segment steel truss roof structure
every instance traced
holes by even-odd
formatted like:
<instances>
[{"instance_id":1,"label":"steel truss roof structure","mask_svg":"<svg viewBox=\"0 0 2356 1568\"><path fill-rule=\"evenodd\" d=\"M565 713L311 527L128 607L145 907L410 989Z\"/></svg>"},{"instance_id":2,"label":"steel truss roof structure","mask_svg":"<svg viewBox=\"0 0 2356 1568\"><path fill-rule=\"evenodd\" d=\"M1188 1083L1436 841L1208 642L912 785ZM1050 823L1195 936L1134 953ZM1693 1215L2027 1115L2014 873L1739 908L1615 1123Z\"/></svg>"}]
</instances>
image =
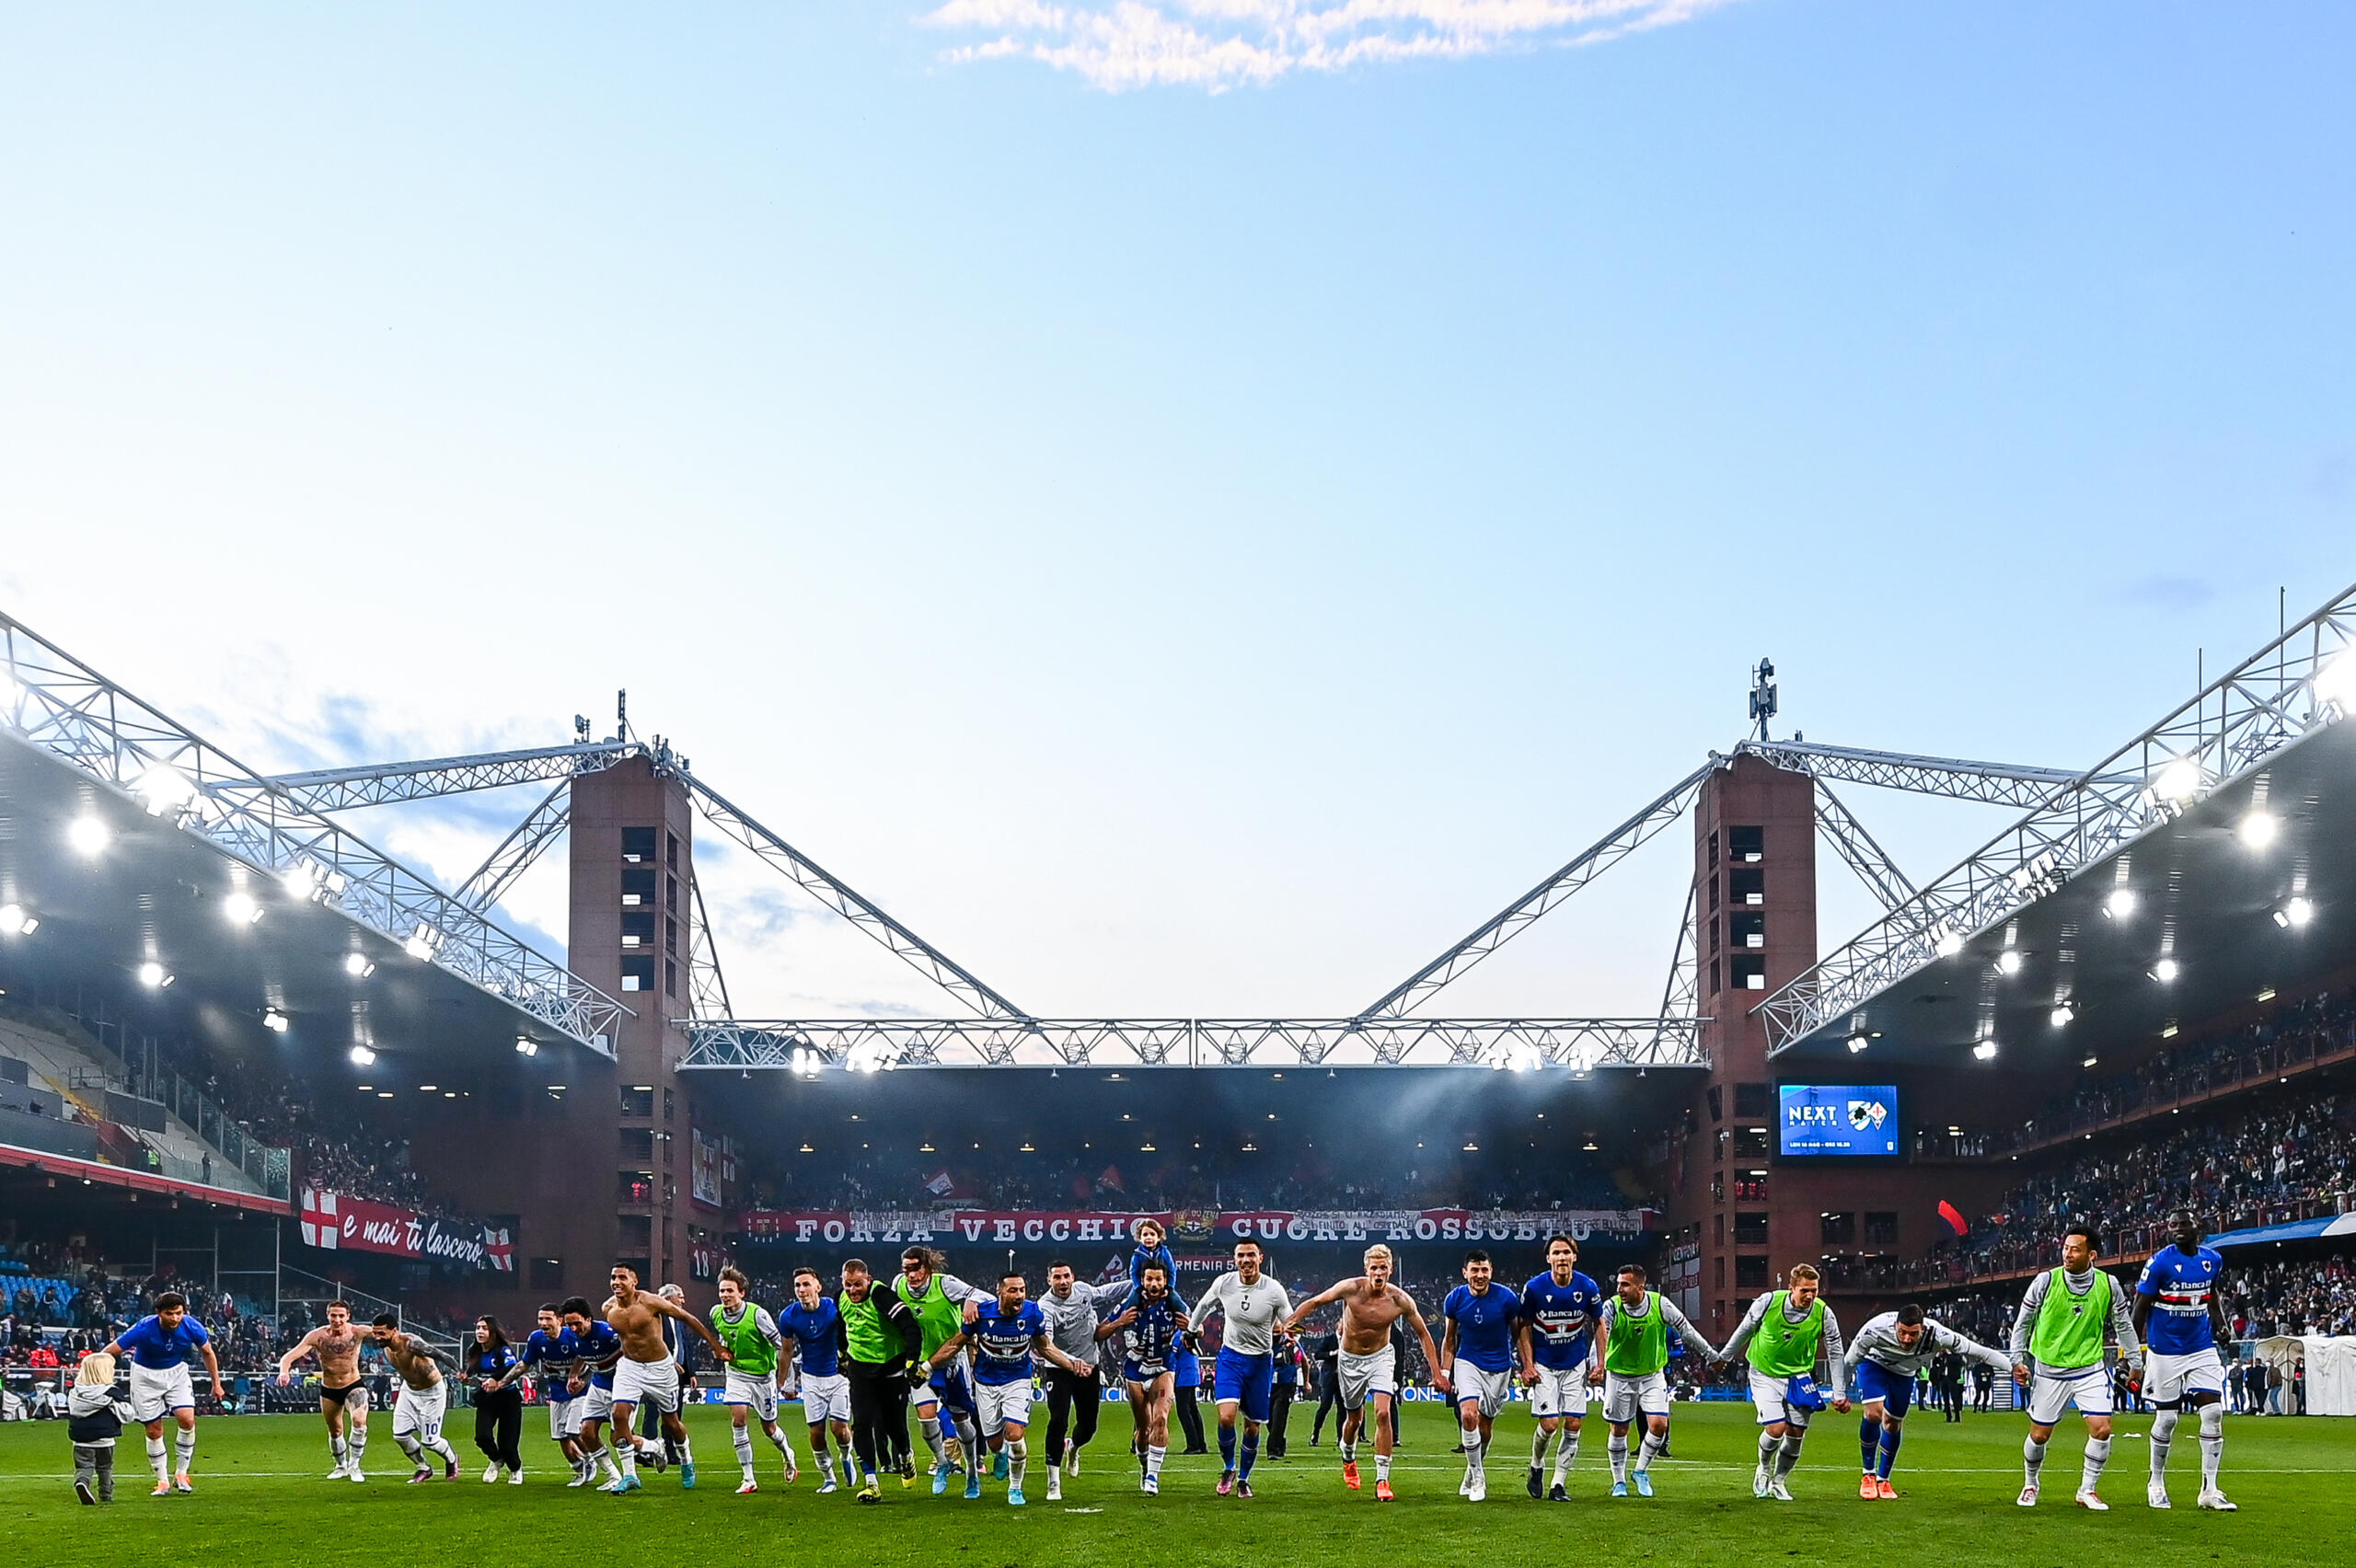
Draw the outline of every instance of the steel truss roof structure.
<instances>
[{"instance_id":1,"label":"steel truss roof structure","mask_svg":"<svg viewBox=\"0 0 2356 1568\"><path fill-rule=\"evenodd\" d=\"M615 1022L630 1010L417 872L324 816L303 799L283 790L157 709L4 614L0 614L9 685L0 691L0 718L32 744L256 871L305 892L392 941L429 950L432 962L576 1041L609 1055Z\"/></svg>"},{"instance_id":2,"label":"steel truss roof structure","mask_svg":"<svg viewBox=\"0 0 2356 1568\"><path fill-rule=\"evenodd\" d=\"M2255 770L2310 732L2345 717L2356 698L2356 585L2350 586L2097 764L2039 795L2022 817L1907 902L1761 1003L1773 1053L1839 1027L1873 997L2063 886L2076 871L2176 819L2188 806Z\"/></svg>"},{"instance_id":3,"label":"steel truss roof structure","mask_svg":"<svg viewBox=\"0 0 2356 1568\"><path fill-rule=\"evenodd\" d=\"M905 1066L1104 1065L1160 1066L1324 1066L1344 1046L1365 1046L1378 1066L1442 1065L1505 1069L1699 1066L1698 1019L1632 1019L1362 1020L1354 1019L987 1020L677 1020L689 1043L681 1070L879 1070Z\"/></svg>"}]
</instances>

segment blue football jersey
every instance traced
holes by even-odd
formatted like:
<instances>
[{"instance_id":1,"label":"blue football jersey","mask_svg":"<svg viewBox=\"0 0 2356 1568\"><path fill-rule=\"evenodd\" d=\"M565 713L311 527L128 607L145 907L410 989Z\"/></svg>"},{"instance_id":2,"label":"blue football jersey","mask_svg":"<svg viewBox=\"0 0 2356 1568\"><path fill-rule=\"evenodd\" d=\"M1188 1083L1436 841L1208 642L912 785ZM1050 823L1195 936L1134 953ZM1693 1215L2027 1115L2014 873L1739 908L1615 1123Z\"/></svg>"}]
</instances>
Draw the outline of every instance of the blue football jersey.
<instances>
[{"instance_id":1,"label":"blue football jersey","mask_svg":"<svg viewBox=\"0 0 2356 1568\"><path fill-rule=\"evenodd\" d=\"M560 1328L553 1334L537 1328L527 1336L522 1358L527 1375L532 1376L539 1385L543 1399L549 1402L564 1403L573 1397L566 1384L575 1366L574 1356L561 1345L565 1330Z\"/></svg>"},{"instance_id":2,"label":"blue football jersey","mask_svg":"<svg viewBox=\"0 0 2356 1568\"><path fill-rule=\"evenodd\" d=\"M1570 1284L1558 1286L1549 1270L1533 1277L1522 1287L1522 1315L1532 1323L1532 1355L1540 1366L1565 1370L1583 1366L1588 1355L1590 1340L1602 1308L1600 1289L1590 1277L1575 1270Z\"/></svg>"},{"instance_id":3,"label":"blue football jersey","mask_svg":"<svg viewBox=\"0 0 2356 1568\"><path fill-rule=\"evenodd\" d=\"M1026 1300L1012 1313L1004 1313L995 1301L981 1311L976 1323L967 1330L975 1348L975 1378L979 1383L994 1386L1031 1380L1033 1373L1033 1343L1035 1337L1047 1332L1045 1318L1036 1304Z\"/></svg>"},{"instance_id":4,"label":"blue football jersey","mask_svg":"<svg viewBox=\"0 0 2356 1568\"><path fill-rule=\"evenodd\" d=\"M1485 1292L1476 1295L1468 1285L1458 1285L1445 1299L1442 1316L1456 1322L1458 1332L1456 1355L1474 1367L1490 1372L1509 1370L1513 1364L1514 1326L1522 1306L1513 1288L1494 1281Z\"/></svg>"},{"instance_id":5,"label":"blue football jersey","mask_svg":"<svg viewBox=\"0 0 2356 1568\"><path fill-rule=\"evenodd\" d=\"M133 1364L154 1371L191 1365L199 1360L198 1348L209 1343L209 1332L193 1316L183 1315L176 1328L166 1328L158 1315L145 1316L120 1335L117 1342L130 1354Z\"/></svg>"},{"instance_id":6,"label":"blue football jersey","mask_svg":"<svg viewBox=\"0 0 2356 1568\"><path fill-rule=\"evenodd\" d=\"M2138 1295L2155 1298L2146 1327L2149 1348L2157 1355L2188 1355L2215 1347L2210 1311L2223 1262L2221 1252L2204 1246L2189 1255L2172 1243L2150 1257L2136 1286Z\"/></svg>"},{"instance_id":7,"label":"blue football jersey","mask_svg":"<svg viewBox=\"0 0 2356 1568\"><path fill-rule=\"evenodd\" d=\"M841 1311L834 1297L822 1296L816 1309L804 1308L798 1300L775 1317L781 1330L797 1341L803 1377L834 1377L839 1374L839 1350L837 1327Z\"/></svg>"},{"instance_id":8,"label":"blue football jersey","mask_svg":"<svg viewBox=\"0 0 2356 1568\"><path fill-rule=\"evenodd\" d=\"M602 1320L591 1320L587 1333L582 1334L568 1327L564 1330L560 1342L560 1350L577 1358L581 1370L587 1373L589 1386L609 1390L613 1388L613 1363L622 1351L619 1334Z\"/></svg>"}]
</instances>

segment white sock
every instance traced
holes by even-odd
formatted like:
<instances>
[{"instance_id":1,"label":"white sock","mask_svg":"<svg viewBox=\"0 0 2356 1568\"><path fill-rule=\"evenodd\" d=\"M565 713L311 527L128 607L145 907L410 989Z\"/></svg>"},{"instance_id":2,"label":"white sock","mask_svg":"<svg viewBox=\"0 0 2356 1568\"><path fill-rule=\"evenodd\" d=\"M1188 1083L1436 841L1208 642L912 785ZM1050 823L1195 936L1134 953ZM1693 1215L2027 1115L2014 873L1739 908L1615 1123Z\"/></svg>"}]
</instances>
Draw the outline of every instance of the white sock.
<instances>
[{"instance_id":1,"label":"white sock","mask_svg":"<svg viewBox=\"0 0 2356 1568\"><path fill-rule=\"evenodd\" d=\"M1614 1432L1608 1440L1607 1448L1611 1470L1614 1484L1625 1483L1628 1460L1628 1445L1625 1434Z\"/></svg>"},{"instance_id":2,"label":"white sock","mask_svg":"<svg viewBox=\"0 0 2356 1568\"><path fill-rule=\"evenodd\" d=\"M1469 1474L1480 1474L1483 1469L1482 1446L1477 1426L1461 1427L1462 1441L1467 1470Z\"/></svg>"},{"instance_id":3,"label":"white sock","mask_svg":"<svg viewBox=\"0 0 2356 1568\"><path fill-rule=\"evenodd\" d=\"M2031 1436L2025 1440L2023 1450L2025 1465L2026 1485L2038 1486L2042 1464L2045 1458L2047 1446Z\"/></svg>"},{"instance_id":4,"label":"white sock","mask_svg":"<svg viewBox=\"0 0 2356 1568\"><path fill-rule=\"evenodd\" d=\"M1339 1457L1346 1463L1354 1462L1356 1456L1356 1442L1349 1440L1339 1440L1338 1445Z\"/></svg>"},{"instance_id":5,"label":"white sock","mask_svg":"<svg viewBox=\"0 0 2356 1568\"><path fill-rule=\"evenodd\" d=\"M1388 1454L1377 1453L1375 1461L1378 1482L1386 1482L1390 1478L1393 1456Z\"/></svg>"},{"instance_id":6,"label":"white sock","mask_svg":"<svg viewBox=\"0 0 2356 1568\"><path fill-rule=\"evenodd\" d=\"M1787 1478L1796 1465L1804 1441L1803 1431L1788 1429L1782 1441L1775 1469L1775 1480L1781 1482Z\"/></svg>"},{"instance_id":7,"label":"white sock","mask_svg":"<svg viewBox=\"0 0 2356 1568\"><path fill-rule=\"evenodd\" d=\"M1167 1453L1166 1446L1149 1446L1146 1450L1145 1458L1145 1474L1150 1477L1158 1477Z\"/></svg>"},{"instance_id":8,"label":"white sock","mask_svg":"<svg viewBox=\"0 0 2356 1568\"><path fill-rule=\"evenodd\" d=\"M1657 1436L1647 1431L1641 1442L1634 1469L1638 1473L1648 1473L1650 1465L1665 1440L1663 1436Z\"/></svg>"},{"instance_id":9,"label":"white sock","mask_svg":"<svg viewBox=\"0 0 2356 1568\"><path fill-rule=\"evenodd\" d=\"M1763 1470L1771 1468L1780 1446L1780 1438L1763 1429L1759 1433L1758 1445L1758 1465Z\"/></svg>"},{"instance_id":10,"label":"white sock","mask_svg":"<svg viewBox=\"0 0 2356 1568\"><path fill-rule=\"evenodd\" d=\"M437 1435L429 1441L426 1446L444 1459L447 1465L455 1467L458 1457L456 1451L447 1439Z\"/></svg>"},{"instance_id":11,"label":"white sock","mask_svg":"<svg viewBox=\"0 0 2356 1568\"><path fill-rule=\"evenodd\" d=\"M167 1456L168 1452L166 1442L159 1436L146 1438L147 1454L157 1481L158 1484L167 1484L171 1479Z\"/></svg>"},{"instance_id":12,"label":"white sock","mask_svg":"<svg viewBox=\"0 0 2356 1568\"><path fill-rule=\"evenodd\" d=\"M679 1464L684 1467L692 1465L694 1461L692 1456L691 1440L683 1435L675 1444L677 1453Z\"/></svg>"},{"instance_id":13,"label":"white sock","mask_svg":"<svg viewBox=\"0 0 2356 1568\"><path fill-rule=\"evenodd\" d=\"M633 1442L615 1445L619 1453L616 1461L619 1477L626 1479L636 1479L640 1445Z\"/></svg>"},{"instance_id":14,"label":"white sock","mask_svg":"<svg viewBox=\"0 0 2356 1568\"><path fill-rule=\"evenodd\" d=\"M2200 1436L2202 1487L2206 1492L2217 1490L2224 1442L2223 1430L2225 1412L2221 1401L2203 1406L2200 1412Z\"/></svg>"},{"instance_id":15,"label":"white sock","mask_svg":"<svg viewBox=\"0 0 2356 1568\"><path fill-rule=\"evenodd\" d=\"M793 1451L791 1447L789 1438L783 1429L780 1428L773 1432L764 1432L784 1459L788 1468L798 1468Z\"/></svg>"},{"instance_id":16,"label":"white sock","mask_svg":"<svg viewBox=\"0 0 2356 1568\"><path fill-rule=\"evenodd\" d=\"M2155 1414L2149 1435L2150 1474L2156 1482L2164 1478L2173 1438L2180 1416L2177 1410L2161 1410Z\"/></svg>"},{"instance_id":17,"label":"white sock","mask_svg":"<svg viewBox=\"0 0 2356 1568\"><path fill-rule=\"evenodd\" d=\"M1027 1463L1027 1438L1017 1438L1008 1442L1007 1448L1010 1458L1010 1487L1014 1490L1021 1490L1025 1477Z\"/></svg>"},{"instance_id":18,"label":"white sock","mask_svg":"<svg viewBox=\"0 0 2356 1568\"><path fill-rule=\"evenodd\" d=\"M408 1434L397 1432L394 1440L416 1469L422 1470L426 1468L422 1447L415 1438Z\"/></svg>"},{"instance_id":19,"label":"white sock","mask_svg":"<svg viewBox=\"0 0 2356 1568\"><path fill-rule=\"evenodd\" d=\"M1545 1463L1548 1445L1553 1435L1542 1426L1535 1428L1530 1467L1534 1470L1542 1469Z\"/></svg>"},{"instance_id":20,"label":"white sock","mask_svg":"<svg viewBox=\"0 0 2356 1568\"><path fill-rule=\"evenodd\" d=\"M1561 1444L1557 1450L1553 1473L1554 1484L1566 1484L1580 1445L1580 1433L1574 1429L1567 1429L1563 1433Z\"/></svg>"},{"instance_id":21,"label":"white sock","mask_svg":"<svg viewBox=\"0 0 2356 1568\"><path fill-rule=\"evenodd\" d=\"M744 1478L748 1482L753 1480L755 1475L754 1450L750 1431L744 1427L732 1428L734 1448Z\"/></svg>"},{"instance_id":22,"label":"white sock","mask_svg":"<svg viewBox=\"0 0 2356 1568\"><path fill-rule=\"evenodd\" d=\"M2111 1442L2108 1438L2096 1439L2089 1438L2085 1446L2082 1473L2081 1491L2093 1491L2098 1483L2109 1456Z\"/></svg>"},{"instance_id":23,"label":"white sock","mask_svg":"<svg viewBox=\"0 0 2356 1568\"><path fill-rule=\"evenodd\" d=\"M347 1440L347 1449L352 1468L358 1470L362 1466L367 1441L367 1433L364 1426L352 1430Z\"/></svg>"},{"instance_id":24,"label":"white sock","mask_svg":"<svg viewBox=\"0 0 2356 1568\"><path fill-rule=\"evenodd\" d=\"M940 1420L935 1416L920 1418L920 1433L931 1455L933 1463L936 1468L942 1462L944 1448Z\"/></svg>"},{"instance_id":25,"label":"white sock","mask_svg":"<svg viewBox=\"0 0 2356 1568\"><path fill-rule=\"evenodd\" d=\"M196 1445L196 1436L192 1430L176 1431L173 1440L179 1473L185 1474L191 1473Z\"/></svg>"},{"instance_id":26,"label":"white sock","mask_svg":"<svg viewBox=\"0 0 2356 1568\"><path fill-rule=\"evenodd\" d=\"M331 1457L339 1467L348 1463L348 1449L344 1438L339 1434L331 1434L329 1441Z\"/></svg>"}]
</instances>

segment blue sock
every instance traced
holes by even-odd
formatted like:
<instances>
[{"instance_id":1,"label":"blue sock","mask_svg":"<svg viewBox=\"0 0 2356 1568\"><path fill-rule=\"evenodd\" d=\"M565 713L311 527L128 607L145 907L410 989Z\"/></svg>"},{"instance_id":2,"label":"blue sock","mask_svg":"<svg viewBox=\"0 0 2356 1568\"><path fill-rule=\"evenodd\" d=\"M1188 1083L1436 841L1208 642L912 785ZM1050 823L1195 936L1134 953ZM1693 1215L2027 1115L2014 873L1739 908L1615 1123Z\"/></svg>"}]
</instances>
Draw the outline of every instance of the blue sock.
<instances>
[{"instance_id":1,"label":"blue sock","mask_svg":"<svg viewBox=\"0 0 2356 1568\"><path fill-rule=\"evenodd\" d=\"M1881 1422L1868 1415L1861 1421L1860 1435L1864 1473L1875 1473L1881 1430Z\"/></svg>"},{"instance_id":2,"label":"blue sock","mask_svg":"<svg viewBox=\"0 0 2356 1568\"><path fill-rule=\"evenodd\" d=\"M1223 1470L1236 1470L1236 1432L1232 1427L1221 1426L1218 1440Z\"/></svg>"},{"instance_id":3,"label":"blue sock","mask_svg":"<svg viewBox=\"0 0 2356 1568\"><path fill-rule=\"evenodd\" d=\"M1901 1429L1885 1428L1881 1434L1878 1447L1877 1475L1882 1480L1887 1481L1890 1475L1902 1436Z\"/></svg>"},{"instance_id":4,"label":"blue sock","mask_svg":"<svg viewBox=\"0 0 2356 1568\"><path fill-rule=\"evenodd\" d=\"M1250 1433L1243 1437L1242 1449L1241 1465L1239 1475L1241 1480L1248 1480L1258 1455L1259 1440L1257 1433Z\"/></svg>"}]
</instances>

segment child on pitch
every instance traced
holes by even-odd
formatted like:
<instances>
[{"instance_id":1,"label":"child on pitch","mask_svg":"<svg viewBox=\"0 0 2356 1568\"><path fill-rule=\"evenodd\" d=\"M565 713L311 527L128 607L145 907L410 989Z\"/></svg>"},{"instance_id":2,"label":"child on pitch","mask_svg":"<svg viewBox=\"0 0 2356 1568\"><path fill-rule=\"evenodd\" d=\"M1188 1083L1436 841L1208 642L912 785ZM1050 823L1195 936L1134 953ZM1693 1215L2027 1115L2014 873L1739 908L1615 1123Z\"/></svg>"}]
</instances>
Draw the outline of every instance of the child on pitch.
<instances>
[{"instance_id":1,"label":"child on pitch","mask_svg":"<svg viewBox=\"0 0 2356 1568\"><path fill-rule=\"evenodd\" d=\"M75 1492L83 1505L113 1501L113 1458L116 1442L132 1412L129 1406L116 1399L114 1389L116 1365L112 1356L99 1351L83 1358L67 1400L68 1434L75 1456Z\"/></svg>"}]
</instances>

